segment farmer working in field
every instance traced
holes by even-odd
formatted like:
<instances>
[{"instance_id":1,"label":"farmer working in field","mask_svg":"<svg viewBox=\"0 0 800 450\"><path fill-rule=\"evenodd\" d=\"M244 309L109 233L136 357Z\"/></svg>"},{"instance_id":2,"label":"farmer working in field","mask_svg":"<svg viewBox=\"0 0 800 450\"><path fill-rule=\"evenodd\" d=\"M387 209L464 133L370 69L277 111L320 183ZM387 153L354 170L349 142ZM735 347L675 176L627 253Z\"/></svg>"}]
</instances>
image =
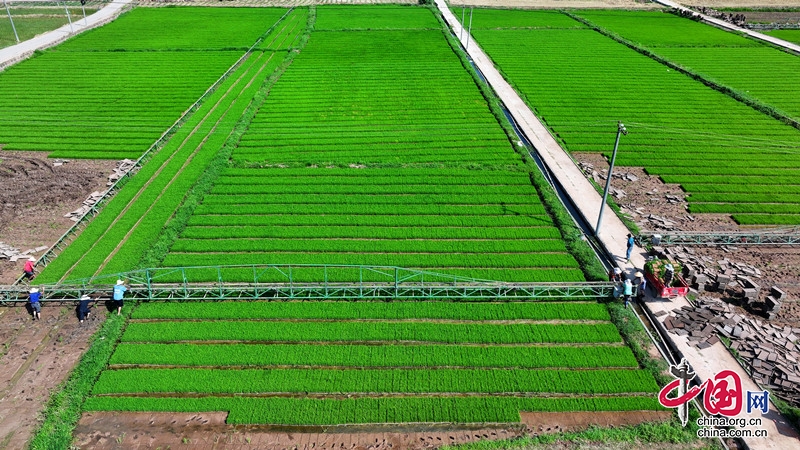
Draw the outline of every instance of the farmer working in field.
<instances>
[{"instance_id":1,"label":"farmer working in field","mask_svg":"<svg viewBox=\"0 0 800 450\"><path fill-rule=\"evenodd\" d=\"M117 280L116 284L113 290L113 298L117 306L117 315L120 315L124 302L124 294L127 290L127 289L122 280Z\"/></svg>"},{"instance_id":2,"label":"farmer working in field","mask_svg":"<svg viewBox=\"0 0 800 450\"><path fill-rule=\"evenodd\" d=\"M24 271L23 278L26 279L31 280L35 277L34 271L35 263L36 261L34 257L30 257L25 263L23 270Z\"/></svg>"},{"instance_id":3,"label":"farmer working in field","mask_svg":"<svg viewBox=\"0 0 800 450\"><path fill-rule=\"evenodd\" d=\"M88 317L90 313L90 308L89 304L92 298L87 295L83 295L80 299L78 309L78 313L80 322L83 323L85 318L89 318Z\"/></svg>"},{"instance_id":4,"label":"farmer working in field","mask_svg":"<svg viewBox=\"0 0 800 450\"><path fill-rule=\"evenodd\" d=\"M29 293L29 300L33 316L33 320L41 320L40 315L41 309L41 305L40 301L41 297L41 294L37 288L32 288Z\"/></svg>"}]
</instances>

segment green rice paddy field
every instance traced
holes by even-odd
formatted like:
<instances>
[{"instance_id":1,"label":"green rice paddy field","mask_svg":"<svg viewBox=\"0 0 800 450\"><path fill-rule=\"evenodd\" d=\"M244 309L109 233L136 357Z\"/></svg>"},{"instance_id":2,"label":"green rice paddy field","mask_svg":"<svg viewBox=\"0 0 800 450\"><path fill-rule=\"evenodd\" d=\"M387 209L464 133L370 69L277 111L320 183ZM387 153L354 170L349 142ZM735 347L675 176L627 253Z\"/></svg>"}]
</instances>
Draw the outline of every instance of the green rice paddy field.
<instances>
[{"instance_id":1,"label":"green rice paddy field","mask_svg":"<svg viewBox=\"0 0 800 450\"><path fill-rule=\"evenodd\" d=\"M468 277L508 281L581 282L598 276L568 236L574 231L537 181L536 169L507 133L508 126L433 8L385 5L293 8L137 8L111 24L70 41L0 74L0 140L7 149L52 151L51 156L98 158L137 157L218 79L218 85L82 233L39 277L40 282L73 281L151 267L288 264L397 266ZM86 393L85 411L229 411L229 423L303 425L440 422L471 423L518 423L520 411L658 411L656 379L636 359L602 303L563 299L549 302L247 302L128 305L130 318ZM758 73L724 78L726 62L696 56L716 49L759 61L783 61L784 53L660 13L581 12L579 20L561 12L477 10L473 28L479 41L569 151L607 151L618 119L632 131L624 138L620 164L640 165L689 191L692 212L724 212L744 223L797 223L800 213L796 178L798 130L668 67L592 28L596 26L715 80L793 118L794 100L773 95L781 86L779 73L755 84ZM88 76L45 82L44 73L68 74L80 69ZM209 269L190 281L217 281L217 272ZM678 39L664 30L686 26Z\"/></svg>"},{"instance_id":2,"label":"green rice paddy field","mask_svg":"<svg viewBox=\"0 0 800 450\"><path fill-rule=\"evenodd\" d=\"M800 202L798 178L800 133L797 129L665 65L633 48L638 48L685 68L707 82L712 82L792 121L800 115L797 92L800 58L748 39L660 11L606 11L578 10L568 14L550 11L480 10L473 15L474 37L569 151L611 153L617 121L623 121L631 133L621 141L618 164L642 167L670 183L678 183L687 191L691 213L726 213L742 224L800 224ZM612 38L610 34L626 41L628 46Z\"/></svg>"},{"instance_id":3,"label":"green rice paddy field","mask_svg":"<svg viewBox=\"0 0 800 450\"><path fill-rule=\"evenodd\" d=\"M503 118L498 116L434 11L416 6L325 6L278 11L252 22L252 37L265 36L173 136L118 193L92 223L38 278L43 282L67 281L117 273L157 264L160 268L252 264L332 264L400 266L469 277L513 281L582 281L597 275L581 265L563 237L570 228L556 225L551 204L544 202L531 163L518 153ZM83 411L228 411L228 423L306 425L441 422L468 423L516 423L521 411L658 411L654 374L640 366L602 303L566 299L544 302L276 302L170 303L136 305L107 362L97 365L97 381L87 390ZM236 60L248 46L220 28L221 39L154 39L130 44L130 50L118 52L115 33L166 28L164 21L200 20L200 16L167 18L156 13L184 10L155 9L145 15L127 14L110 27L87 36L37 58L81 52L105 55L190 54L215 42ZM197 271L198 281L215 281L218 273Z\"/></svg>"}]
</instances>

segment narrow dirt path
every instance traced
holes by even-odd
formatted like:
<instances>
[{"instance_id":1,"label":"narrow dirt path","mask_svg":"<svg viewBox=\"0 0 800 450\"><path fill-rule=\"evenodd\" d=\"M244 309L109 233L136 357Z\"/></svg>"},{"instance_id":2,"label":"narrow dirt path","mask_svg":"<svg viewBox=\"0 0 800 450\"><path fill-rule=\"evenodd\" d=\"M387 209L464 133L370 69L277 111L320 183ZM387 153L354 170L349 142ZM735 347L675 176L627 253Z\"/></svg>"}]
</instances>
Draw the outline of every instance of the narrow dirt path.
<instances>
[{"instance_id":1,"label":"narrow dirt path","mask_svg":"<svg viewBox=\"0 0 800 450\"><path fill-rule=\"evenodd\" d=\"M65 379L88 346L88 340L102 321L93 316L81 325L76 317L74 306L58 306L46 304L42 309L42 321L33 321L27 310L21 307L3 307L0 311L0 336L3 340L5 353L0 360L0 380L4 388L0 393L0 450L25 448L38 424L37 417L50 397L50 393ZM98 309L98 315L105 317Z\"/></svg>"}]
</instances>

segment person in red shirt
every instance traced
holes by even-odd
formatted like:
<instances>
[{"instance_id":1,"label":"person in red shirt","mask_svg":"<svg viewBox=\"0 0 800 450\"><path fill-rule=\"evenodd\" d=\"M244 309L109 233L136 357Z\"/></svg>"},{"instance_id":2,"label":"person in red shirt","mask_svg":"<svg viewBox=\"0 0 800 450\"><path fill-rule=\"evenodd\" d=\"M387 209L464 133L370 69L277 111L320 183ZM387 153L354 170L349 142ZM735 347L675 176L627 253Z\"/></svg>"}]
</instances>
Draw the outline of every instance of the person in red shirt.
<instances>
[{"instance_id":1,"label":"person in red shirt","mask_svg":"<svg viewBox=\"0 0 800 450\"><path fill-rule=\"evenodd\" d=\"M36 260L34 257L30 257L26 262L24 266L24 273L23 278L30 280L31 280L35 277L34 270Z\"/></svg>"}]
</instances>

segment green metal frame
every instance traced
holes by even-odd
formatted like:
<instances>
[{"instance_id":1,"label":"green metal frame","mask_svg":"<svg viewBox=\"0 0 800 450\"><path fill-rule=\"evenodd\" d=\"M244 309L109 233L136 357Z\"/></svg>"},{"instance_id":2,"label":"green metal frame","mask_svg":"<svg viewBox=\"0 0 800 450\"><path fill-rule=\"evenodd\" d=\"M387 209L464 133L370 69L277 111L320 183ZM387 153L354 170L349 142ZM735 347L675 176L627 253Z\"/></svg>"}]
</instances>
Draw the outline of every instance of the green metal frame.
<instances>
[{"instance_id":1,"label":"green metal frame","mask_svg":"<svg viewBox=\"0 0 800 450\"><path fill-rule=\"evenodd\" d=\"M767 230L757 230L746 232L682 232L676 231L666 232L644 231L639 234L640 242L652 244L654 235L660 235L660 245L752 245L771 246L794 245L800 244L800 227Z\"/></svg>"},{"instance_id":2,"label":"green metal frame","mask_svg":"<svg viewBox=\"0 0 800 450\"><path fill-rule=\"evenodd\" d=\"M612 297L614 285L608 282L548 283L518 283L484 280L390 266L313 265L241 265L237 266L211 266L147 269L76 280L61 284L38 285L43 294L42 301L77 301L83 294L109 296L117 279L125 280L130 288L126 298L148 301L179 301L280 299L291 300L380 299L490 299L525 300L571 298L598 299ZM0 304L27 302L29 285L0 286Z\"/></svg>"}]
</instances>

